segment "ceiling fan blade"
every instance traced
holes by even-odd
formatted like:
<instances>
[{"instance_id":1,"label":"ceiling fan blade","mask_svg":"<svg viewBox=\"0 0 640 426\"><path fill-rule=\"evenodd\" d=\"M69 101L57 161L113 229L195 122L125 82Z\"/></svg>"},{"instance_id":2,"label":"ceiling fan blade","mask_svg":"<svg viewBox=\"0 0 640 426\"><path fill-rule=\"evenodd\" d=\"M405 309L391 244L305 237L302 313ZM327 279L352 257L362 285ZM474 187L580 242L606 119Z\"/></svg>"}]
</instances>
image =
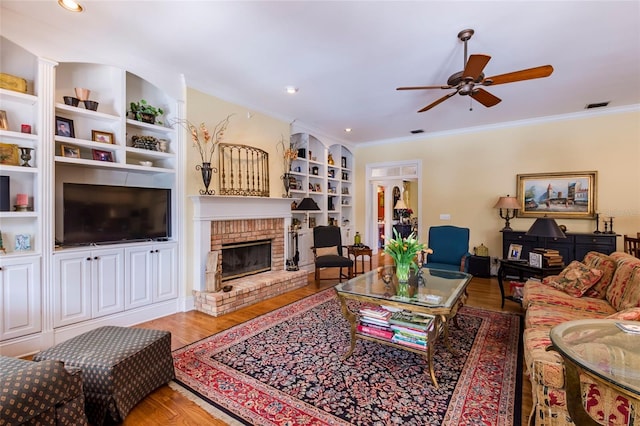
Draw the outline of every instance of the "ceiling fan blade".
<instances>
[{"instance_id":1,"label":"ceiling fan blade","mask_svg":"<svg viewBox=\"0 0 640 426\"><path fill-rule=\"evenodd\" d=\"M477 88L479 89L470 95L474 99L482 104L486 107L491 107L501 102L501 99L481 88Z\"/></svg>"},{"instance_id":2,"label":"ceiling fan blade","mask_svg":"<svg viewBox=\"0 0 640 426\"><path fill-rule=\"evenodd\" d=\"M451 86L446 85L444 86L424 86L404 87L399 87L395 89L397 90L418 90L439 89L449 89L453 87Z\"/></svg>"},{"instance_id":3,"label":"ceiling fan blade","mask_svg":"<svg viewBox=\"0 0 640 426\"><path fill-rule=\"evenodd\" d=\"M469 79L472 81L476 81L482 72L484 68L491 58L491 56L480 54L474 54L469 57L462 75L463 79Z\"/></svg>"},{"instance_id":4,"label":"ceiling fan blade","mask_svg":"<svg viewBox=\"0 0 640 426\"><path fill-rule=\"evenodd\" d=\"M431 109L439 104L443 102L457 93L457 91L454 91L442 97L418 111L418 113L423 112L424 112Z\"/></svg>"},{"instance_id":5,"label":"ceiling fan blade","mask_svg":"<svg viewBox=\"0 0 640 426\"><path fill-rule=\"evenodd\" d=\"M547 77L551 75L553 71L553 67L550 65L536 67L522 70L508 73L486 78L483 82L484 85L494 85L514 82Z\"/></svg>"}]
</instances>

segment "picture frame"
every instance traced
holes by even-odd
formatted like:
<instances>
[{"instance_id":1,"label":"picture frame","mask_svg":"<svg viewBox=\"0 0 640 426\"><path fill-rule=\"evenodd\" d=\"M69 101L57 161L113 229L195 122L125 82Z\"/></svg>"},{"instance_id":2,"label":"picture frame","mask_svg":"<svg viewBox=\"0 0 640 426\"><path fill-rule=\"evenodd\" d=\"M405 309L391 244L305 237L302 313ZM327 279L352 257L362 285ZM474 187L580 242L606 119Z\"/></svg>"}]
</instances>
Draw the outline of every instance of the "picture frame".
<instances>
[{"instance_id":1,"label":"picture frame","mask_svg":"<svg viewBox=\"0 0 640 426\"><path fill-rule=\"evenodd\" d=\"M309 217L309 228L315 228L316 226L316 218L314 217Z\"/></svg>"},{"instance_id":2,"label":"picture frame","mask_svg":"<svg viewBox=\"0 0 640 426\"><path fill-rule=\"evenodd\" d=\"M113 152L94 149L92 149L92 159L97 161L112 162L113 162L113 158L112 153Z\"/></svg>"},{"instance_id":3,"label":"picture frame","mask_svg":"<svg viewBox=\"0 0 640 426\"><path fill-rule=\"evenodd\" d=\"M62 156L68 158L80 158L80 150L79 148L67 145L60 145L61 153Z\"/></svg>"},{"instance_id":4,"label":"picture frame","mask_svg":"<svg viewBox=\"0 0 640 426\"><path fill-rule=\"evenodd\" d=\"M0 143L0 164L5 165L9 165L18 166L20 161L19 149L18 145L12 144Z\"/></svg>"},{"instance_id":5,"label":"picture frame","mask_svg":"<svg viewBox=\"0 0 640 426\"><path fill-rule=\"evenodd\" d=\"M508 260L520 260L520 258L522 250L522 245L518 244L510 244L508 254Z\"/></svg>"},{"instance_id":6,"label":"picture frame","mask_svg":"<svg viewBox=\"0 0 640 426\"><path fill-rule=\"evenodd\" d=\"M73 120L58 116L55 116L55 135L60 136L66 137L75 138L75 133Z\"/></svg>"},{"instance_id":7,"label":"picture frame","mask_svg":"<svg viewBox=\"0 0 640 426\"><path fill-rule=\"evenodd\" d=\"M595 218L597 203L597 171L583 171L579 172L565 172L522 174L517 174L517 198L521 208L517 212L517 217L542 217L547 216L556 218L577 219L590 219Z\"/></svg>"},{"instance_id":8,"label":"picture frame","mask_svg":"<svg viewBox=\"0 0 640 426\"><path fill-rule=\"evenodd\" d=\"M529 265L532 267L538 268L542 268L543 266L543 257L541 253L530 252L529 255Z\"/></svg>"},{"instance_id":9,"label":"picture frame","mask_svg":"<svg viewBox=\"0 0 640 426\"><path fill-rule=\"evenodd\" d=\"M344 156L342 156L341 159L341 167L343 168L347 168L347 158Z\"/></svg>"},{"instance_id":10,"label":"picture frame","mask_svg":"<svg viewBox=\"0 0 640 426\"><path fill-rule=\"evenodd\" d=\"M9 130L8 122L7 118L7 114L5 110L0 110L0 130Z\"/></svg>"},{"instance_id":11,"label":"picture frame","mask_svg":"<svg viewBox=\"0 0 640 426\"><path fill-rule=\"evenodd\" d=\"M31 244L31 236L28 234L16 234L15 237L15 250L18 251L28 251L32 249Z\"/></svg>"},{"instance_id":12,"label":"picture frame","mask_svg":"<svg viewBox=\"0 0 640 426\"><path fill-rule=\"evenodd\" d=\"M114 144L115 142L115 138L114 133L107 132L95 130L92 130L92 141L110 144Z\"/></svg>"}]
</instances>

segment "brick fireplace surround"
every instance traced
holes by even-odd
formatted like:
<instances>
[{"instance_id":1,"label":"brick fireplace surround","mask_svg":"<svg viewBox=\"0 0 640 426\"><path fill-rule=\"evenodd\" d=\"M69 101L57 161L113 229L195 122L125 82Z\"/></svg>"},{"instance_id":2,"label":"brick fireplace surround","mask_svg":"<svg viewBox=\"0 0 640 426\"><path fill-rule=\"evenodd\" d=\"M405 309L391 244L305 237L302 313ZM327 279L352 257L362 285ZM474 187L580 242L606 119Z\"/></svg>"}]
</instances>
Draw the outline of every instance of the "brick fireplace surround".
<instances>
[{"instance_id":1,"label":"brick fireplace surround","mask_svg":"<svg viewBox=\"0 0 640 426\"><path fill-rule=\"evenodd\" d=\"M215 316L222 315L275 296L307 284L307 271L286 271L285 264L289 248L287 234L291 221L290 200L273 198L214 196L192 196L194 207L194 266L199 273L199 282L194 283L193 296L196 310ZM228 292L206 290L205 268L208 252L218 252L218 268L222 263L222 244L239 243L267 239L271 240L272 257L270 271L226 281L225 285L232 285L232 290Z\"/></svg>"}]
</instances>

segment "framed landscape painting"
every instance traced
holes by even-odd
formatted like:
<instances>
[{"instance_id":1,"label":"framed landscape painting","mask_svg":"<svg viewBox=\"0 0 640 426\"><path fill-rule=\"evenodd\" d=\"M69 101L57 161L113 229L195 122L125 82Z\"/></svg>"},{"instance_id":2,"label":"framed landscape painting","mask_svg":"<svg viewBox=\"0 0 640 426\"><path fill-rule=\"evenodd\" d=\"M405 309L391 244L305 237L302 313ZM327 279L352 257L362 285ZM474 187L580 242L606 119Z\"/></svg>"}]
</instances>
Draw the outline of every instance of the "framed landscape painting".
<instances>
[{"instance_id":1,"label":"framed landscape painting","mask_svg":"<svg viewBox=\"0 0 640 426\"><path fill-rule=\"evenodd\" d=\"M540 217L547 216L557 218L594 218L596 211L596 193L597 171L588 171L584 172L565 172L530 174L517 174L517 197L520 204L520 208L517 213L517 217Z\"/></svg>"}]
</instances>

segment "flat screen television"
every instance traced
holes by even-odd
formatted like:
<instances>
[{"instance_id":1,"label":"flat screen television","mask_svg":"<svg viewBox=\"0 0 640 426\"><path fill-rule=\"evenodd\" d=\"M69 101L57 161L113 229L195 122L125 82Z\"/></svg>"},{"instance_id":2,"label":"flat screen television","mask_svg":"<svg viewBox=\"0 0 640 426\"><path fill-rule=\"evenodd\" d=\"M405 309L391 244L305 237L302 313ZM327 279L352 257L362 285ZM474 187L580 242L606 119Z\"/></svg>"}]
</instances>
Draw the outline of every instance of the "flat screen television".
<instances>
[{"instance_id":1,"label":"flat screen television","mask_svg":"<svg viewBox=\"0 0 640 426\"><path fill-rule=\"evenodd\" d=\"M63 220L62 245L88 245L92 244L165 239L171 236L171 189L70 183L63 183Z\"/></svg>"}]
</instances>

